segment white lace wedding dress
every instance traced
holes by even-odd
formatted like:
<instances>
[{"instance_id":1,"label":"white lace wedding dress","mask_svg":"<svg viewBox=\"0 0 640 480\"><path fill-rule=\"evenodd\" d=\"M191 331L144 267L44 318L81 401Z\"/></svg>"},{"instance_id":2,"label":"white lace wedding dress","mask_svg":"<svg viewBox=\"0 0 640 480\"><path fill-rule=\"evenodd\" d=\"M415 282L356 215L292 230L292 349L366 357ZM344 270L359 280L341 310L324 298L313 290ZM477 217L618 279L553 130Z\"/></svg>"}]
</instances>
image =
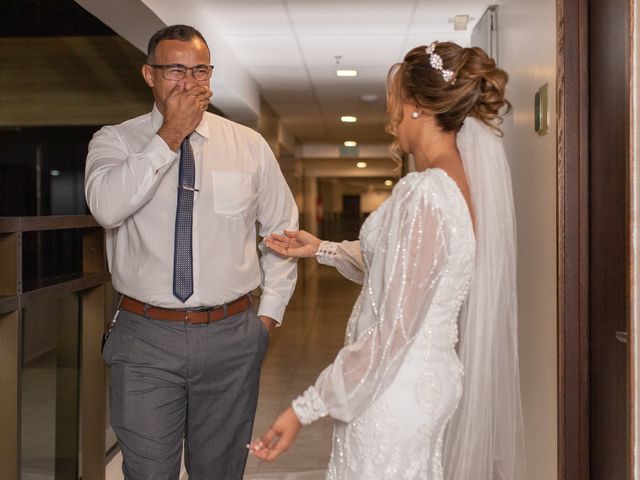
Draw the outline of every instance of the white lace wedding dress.
<instances>
[{"instance_id":1,"label":"white lace wedding dress","mask_svg":"<svg viewBox=\"0 0 640 480\"><path fill-rule=\"evenodd\" d=\"M317 257L319 262L335 266L345 277L364 285L348 322L345 344L332 364L321 373L315 384L293 402L294 409L304 424L330 414L336 421L331 458L325 478L331 480L410 479L435 480L443 478L442 451L445 428L461 398L463 370L455 349L458 337L457 317L466 297L474 265L475 241L473 226L467 205L457 185L442 169L407 174L395 187L390 198L371 214L361 229L359 242L323 243Z\"/></svg>"}]
</instances>

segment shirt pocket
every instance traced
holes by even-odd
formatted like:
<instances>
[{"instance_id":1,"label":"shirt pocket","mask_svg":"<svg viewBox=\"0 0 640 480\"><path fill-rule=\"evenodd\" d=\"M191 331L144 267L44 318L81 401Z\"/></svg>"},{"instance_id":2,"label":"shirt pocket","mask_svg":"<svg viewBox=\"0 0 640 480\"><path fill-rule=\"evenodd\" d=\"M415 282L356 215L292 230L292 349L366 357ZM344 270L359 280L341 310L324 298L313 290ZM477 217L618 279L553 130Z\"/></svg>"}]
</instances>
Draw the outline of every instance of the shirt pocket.
<instances>
[{"instance_id":1,"label":"shirt pocket","mask_svg":"<svg viewBox=\"0 0 640 480\"><path fill-rule=\"evenodd\" d=\"M217 214L227 216L236 216L241 215L251 206L254 196L252 186L252 175L240 172L228 172L212 171L213 197L213 211Z\"/></svg>"}]
</instances>

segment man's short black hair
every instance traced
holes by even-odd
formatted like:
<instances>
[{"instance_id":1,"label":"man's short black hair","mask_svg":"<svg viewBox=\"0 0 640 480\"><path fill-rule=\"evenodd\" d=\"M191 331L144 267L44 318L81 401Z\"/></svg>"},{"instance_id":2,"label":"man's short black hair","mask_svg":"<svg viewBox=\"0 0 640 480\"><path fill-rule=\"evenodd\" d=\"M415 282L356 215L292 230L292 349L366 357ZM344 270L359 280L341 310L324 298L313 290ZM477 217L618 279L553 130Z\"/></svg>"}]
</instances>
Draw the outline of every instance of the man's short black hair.
<instances>
[{"instance_id":1,"label":"man's short black hair","mask_svg":"<svg viewBox=\"0 0 640 480\"><path fill-rule=\"evenodd\" d=\"M171 40L190 41L196 38L200 39L208 48L208 44L201 33L193 27L179 24L165 27L154 34L149 41L147 53L147 64L154 64L154 56L155 50L159 42L163 40Z\"/></svg>"}]
</instances>

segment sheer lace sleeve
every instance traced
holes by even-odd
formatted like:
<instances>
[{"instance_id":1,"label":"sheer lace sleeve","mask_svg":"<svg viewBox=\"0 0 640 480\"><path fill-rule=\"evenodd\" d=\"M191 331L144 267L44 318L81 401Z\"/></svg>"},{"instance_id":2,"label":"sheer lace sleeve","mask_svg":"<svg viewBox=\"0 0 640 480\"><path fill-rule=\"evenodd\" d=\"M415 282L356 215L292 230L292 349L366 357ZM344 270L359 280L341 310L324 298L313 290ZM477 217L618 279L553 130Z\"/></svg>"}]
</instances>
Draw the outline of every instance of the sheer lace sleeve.
<instances>
[{"instance_id":1,"label":"sheer lace sleeve","mask_svg":"<svg viewBox=\"0 0 640 480\"><path fill-rule=\"evenodd\" d=\"M344 241L340 243L323 241L317 251L316 258L319 263L335 267L344 277L360 285L363 283L364 271L364 265L360 248L360 240L356 241Z\"/></svg>"},{"instance_id":2,"label":"sheer lace sleeve","mask_svg":"<svg viewBox=\"0 0 640 480\"><path fill-rule=\"evenodd\" d=\"M394 377L407 350L413 341L432 303L448 254L442 216L433 201L433 193L429 187L429 177L425 176L417 185L402 181L393 192L391 207L385 209L380 232L376 244L372 246L373 255L364 287L362 305L357 322L356 340L340 350L334 362L321 373L315 384L291 404L302 423L306 424L328 414L337 419L347 422L359 415L389 384Z\"/></svg>"}]
</instances>

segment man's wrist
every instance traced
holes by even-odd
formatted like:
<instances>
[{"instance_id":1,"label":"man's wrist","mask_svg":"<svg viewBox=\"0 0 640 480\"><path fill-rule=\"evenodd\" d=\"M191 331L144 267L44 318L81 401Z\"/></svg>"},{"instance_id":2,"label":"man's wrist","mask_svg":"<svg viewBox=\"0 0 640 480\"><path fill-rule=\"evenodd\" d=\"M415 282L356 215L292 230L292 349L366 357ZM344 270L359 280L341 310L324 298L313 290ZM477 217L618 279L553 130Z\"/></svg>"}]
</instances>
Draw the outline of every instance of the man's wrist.
<instances>
[{"instance_id":1,"label":"man's wrist","mask_svg":"<svg viewBox=\"0 0 640 480\"><path fill-rule=\"evenodd\" d=\"M163 125L158 131L157 133L165 142L172 151L176 152L179 148L181 144L185 137L178 132L174 130Z\"/></svg>"},{"instance_id":2,"label":"man's wrist","mask_svg":"<svg viewBox=\"0 0 640 480\"><path fill-rule=\"evenodd\" d=\"M274 319L279 326L282 322L287 302L283 302L281 298L275 295L263 292L259 301L259 307L257 310L257 316L265 316Z\"/></svg>"},{"instance_id":3,"label":"man's wrist","mask_svg":"<svg viewBox=\"0 0 640 480\"><path fill-rule=\"evenodd\" d=\"M271 331L274 328L278 326L278 322L274 319L270 317L264 315L260 315L259 317L267 329Z\"/></svg>"}]
</instances>

